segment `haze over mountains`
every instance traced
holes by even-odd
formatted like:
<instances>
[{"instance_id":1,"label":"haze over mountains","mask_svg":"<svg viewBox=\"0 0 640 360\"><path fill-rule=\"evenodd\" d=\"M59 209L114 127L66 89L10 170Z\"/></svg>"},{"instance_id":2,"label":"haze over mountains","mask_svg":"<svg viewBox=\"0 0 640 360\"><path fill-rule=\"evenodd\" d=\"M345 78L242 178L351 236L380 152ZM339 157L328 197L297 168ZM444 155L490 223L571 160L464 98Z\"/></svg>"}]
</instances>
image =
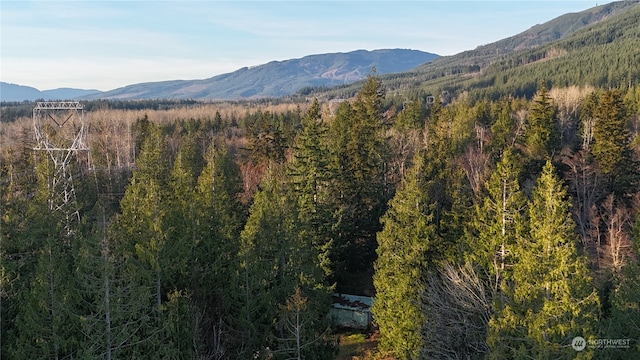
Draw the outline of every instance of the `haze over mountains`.
<instances>
[{"instance_id":1,"label":"haze over mountains","mask_svg":"<svg viewBox=\"0 0 640 360\"><path fill-rule=\"evenodd\" d=\"M104 92L95 90L59 89L44 91L13 84L1 83L0 98L4 101L16 101L42 99L116 99L121 100L156 99L234 100L313 94L325 98L350 96L358 87L357 82L365 78L374 65L388 90L433 93L444 90L453 91L480 89L493 92L497 95L507 92L517 95L525 95L539 85L541 72L546 80L556 84L563 83L587 84L603 86L608 84L594 82L610 81L617 76L615 72L623 64L633 63L640 47L634 34L640 26L640 8L638 0L616 2L561 16L533 27L519 34L451 56L440 57L435 54L416 50L392 49L311 55L298 59L275 61L249 68L244 67L233 72L199 80L180 80L139 83ZM577 65L580 69L580 78L567 80L565 74L574 73ZM609 63L618 63L617 67L611 69ZM600 58L590 58L596 53L601 54ZM631 75L640 70L629 69ZM608 68L608 75L600 74ZM580 64L589 63L589 68Z\"/></svg>"},{"instance_id":2,"label":"haze over mountains","mask_svg":"<svg viewBox=\"0 0 640 360\"><path fill-rule=\"evenodd\" d=\"M68 99L72 99L87 95L100 93L100 90L88 90L69 88L61 88L41 91L33 87L9 83L4 82L0 82L0 101L18 101L42 99L47 100Z\"/></svg>"},{"instance_id":3,"label":"haze over mountains","mask_svg":"<svg viewBox=\"0 0 640 360\"><path fill-rule=\"evenodd\" d=\"M230 100L244 98L278 97L292 94L306 87L328 87L351 83L365 78L374 66L379 75L406 71L435 59L438 55L422 51L405 49L384 49L370 51L360 50L344 53L335 53L311 55L298 59L275 61L249 68L244 67L233 72L199 80L173 80L135 84L104 92L93 90L59 89L40 92L36 89L12 84L2 83L2 101L34 100L38 98L51 99L64 98L99 99L118 99L122 100L137 99L207 99Z\"/></svg>"}]
</instances>

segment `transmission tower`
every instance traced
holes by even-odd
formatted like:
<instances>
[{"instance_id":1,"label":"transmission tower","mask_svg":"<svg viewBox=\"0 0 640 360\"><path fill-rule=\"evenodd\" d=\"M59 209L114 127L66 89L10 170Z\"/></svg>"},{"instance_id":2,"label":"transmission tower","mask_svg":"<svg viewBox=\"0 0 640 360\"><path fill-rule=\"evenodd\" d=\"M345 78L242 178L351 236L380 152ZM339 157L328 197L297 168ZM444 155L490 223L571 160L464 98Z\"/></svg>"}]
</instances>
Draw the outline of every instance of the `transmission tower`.
<instances>
[{"instance_id":1,"label":"transmission tower","mask_svg":"<svg viewBox=\"0 0 640 360\"><path fill-rule=\"evenodd\" d=\"M33 122L36 140L35 151L46 153L53 167L48 173L49 207L50 211L62 213L66 220L65 229L67 236L73 232L72 222L79 221L79 214L76 199L71 166L73 160L77 158L79 152L89 152L85 142L86 138L86 129L84 115L84 106L76 101L61 101L59 102L38 102L33 111Z\"/></svg>"}]
</instances>

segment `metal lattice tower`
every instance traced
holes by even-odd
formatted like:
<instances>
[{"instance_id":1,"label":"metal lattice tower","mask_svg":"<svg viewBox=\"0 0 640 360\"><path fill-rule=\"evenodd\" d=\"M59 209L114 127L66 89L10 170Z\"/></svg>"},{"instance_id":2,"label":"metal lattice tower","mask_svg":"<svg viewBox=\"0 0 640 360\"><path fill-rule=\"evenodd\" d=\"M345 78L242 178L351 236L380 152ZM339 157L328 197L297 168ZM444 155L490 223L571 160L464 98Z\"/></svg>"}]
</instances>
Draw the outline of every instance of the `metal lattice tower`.
<instances>
[{"instance_id":1,"label":"metal lattice tower","mask_svg":"<svg viewBox=\"0 0 640 360\"><path fill-rule=\"evenodd\" d=\"M47 153L53 164L53 169L49 173L48 187L49 191L49 207L52 212L61 212L66 219L66 234L72 234L71 222L79 220L79 213L77 208L71 163L73 159L77 158L78 152L89 150L85 143L86 137L86 129L84 115L84 106L77 101L64 101L60 102L38 102L33 111L33 121L36 140L34 150Z\"/></svg>"}]
</instances>

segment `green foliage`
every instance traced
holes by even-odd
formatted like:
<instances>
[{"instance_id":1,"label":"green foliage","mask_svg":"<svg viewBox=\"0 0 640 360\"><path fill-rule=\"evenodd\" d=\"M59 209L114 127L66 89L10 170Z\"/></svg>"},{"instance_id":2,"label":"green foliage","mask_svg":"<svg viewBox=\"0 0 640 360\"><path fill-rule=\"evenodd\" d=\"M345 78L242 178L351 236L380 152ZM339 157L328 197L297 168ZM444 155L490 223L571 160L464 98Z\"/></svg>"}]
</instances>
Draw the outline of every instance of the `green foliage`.
<instances>
[{"instance_id":1,"label":"green foliage","mask_svg":"<svg viewBox=\"0 0 640 360\"><path fill-rule=\"evenodd\" d=\"M333 183L330 190L335 196L339 220L335 245L336 257L334 264L337 269L355 271L369 268L375 253L375 234L380 228L378 219L383 214L385 202L383 163L386 152L385 147L381 109L381 102L384 95L380 80L371 74L351 106L346 102L342 103L330 128L331 167L333 172Z\"/></svg>"},{"instance_id":2,"label":"green foliage","mask_svg":"<svg viewBox=\"0 0 640 360\"><path fill-rule=\"evenodd\" d=\"M607 354L602 358L611 359L626 359L640 352L640 262L637 255L640 254L640 212L636 212L632 235L633 243L633 254L635 258L629 259L621 274L619 274L615 280L615 287L612 292L611 299L611 317L605 321L601 329L601 337L609 339L630 339L629 348L607 349Z\"/></svg>"},{"instance_id":3,"label":"green foliage","mask_svg":"<svg viewBox=\"0 0 640 360\"><path fill-rule=\"evenodd\" d=\"M16 317L16 326L17 338L14 347L9 350L10 356L17 358L61 358L75 355L80 349L79 342L80 338L78 319L75 315L79 304L77 291L72 274L72 258L59 237L51 235L43 240L47 243L39 253L37 266L34 270L35 275L29 285L29 290L22 293L20 311Z\"/></svg>"},{"instance_id":4,"label":"green foliage","mask_svg":"<svg viewBox=\"0 0 640 360\"><path fill-rule=\"evenodd\" d=\"M512 103L509 99L503 98L494 103L492 111L495 115L492 116L496 119L495 120L490 128L491 135L490 150L499 157L505 149L512 148L516 143L517 138L516 129L516 123L511 119L512 110Z\"/></svg>"},{"instance_id":5,"label":"green foliage","mask_svg":"<svg viewBox=\"0 0 640 360\"><path fill-rule=\"evenodd\" d=\"M479 358L492 349L491 357L584 357L627 358L639 351L636 342L628 349L574 353L569 343L573 336L638 339L638 248L640 229L636 207L629 206L637 193L638 102L637 70L625 63L638 52L617 44L632 44L636 13L629 11L616 26L606 20L592 28L593 37L575 34L550 47L526 50L515 57L504 54L488 68L482 63L497 52L480 47L475 55L467 52L464 65L445 57L441 74L418 71L419 82L431 76L435 89L409 87L413 101L405 102L398 87L385 101L381 78L370 76L358 93L343 87L337 90L357 98L343 101L334 118L321 118L322 102L310 103L307 111L277 112L285 100L258 100L243 117L235 115L238 104L225 104L200 118L165 119L162 127L150 120L157 112L138 118L124 141L108 140L133 124L125 120L112 126L93 126L91 169L73 167L81 222L52 211L51 164L35 163L28 133L8 143L20 146L0 153L0 323L2 356L12 358L248 358L257 356L327 358L334 356L326 317L335 280L341 287L354 272L358 288L370 288L370 269L375 268L376 299L373 311L381 332L381 348L400 358ZM544 160L558 153L552 97L560 105L555 76L565 66L572 66L564 75L572 84L578 73L587 81L624 83L628 90L597 90L564 118L571 127L562 143L573 148L562 150L564 180L570 180L573 206L549 163L533 188ZM620 266L610 273L600 253L612 250L609 240L615 208L604 209L600 200L613 191L635 217L635 253L622 242ZM104 108L176 109L189 103L159 102L92 104ZM587 269L569 213L575 214L584 248L598 269ZM603 294L602 316L597 328L598 300L593 291L592 276ZM412 74L396 75L391 81L417 81ZM622 221L620 236L629 235L631 225ZM621 59L601 67L599 57ZM454 89L468 89L466 96L451 97ZM519 151L535 160L523 166ZM513 96L532 95L541 86L533 101ZM482 69L475 80L464 73ZM422 105L434 93L437 102ZM242 147L249 142L254 157Z\"/></svg>"},{"instance_id":6,"label":"green foliage","mask_svg":"<svg viewBox=\"0 0 640 360\"><path fill-rule=\"evenodd\" d=\"M377 236L378 246L376 250L378 257L375 262L374 285L376 289L376 298L372 310L374 319L380 330L381 337L380 348L393 354L397 359L412 359L417 357L423 345L421 331L427 320L421 310L421 298L425 284L424 277L427 266L431 265L427 256L427 252L437 234L433 222L433 203L424 190L423 186L424 157L417 155L412 168L394 197L390 202L388 210L381 220L384 229Z\"/></svg>"},{"instance_id":7,"label":"green foliage","mask_svg":"<svg viewBox=\"0 0 640 360\"><path fill-rule=\"evenodd\" d=\"M233 320L236 301L238 297L238 278L239 264L237 257L240 246L240 234L245 221L245 210L239 198L242 188L242 181L239 167L234 161L230 152L224 143L219 143L208 149L206 156L207 164L198 178L193 200L194 212L193 227L189 228L191 232L193 251L189 259L189 278L193 303L202 314L199 330L199 334L205 353L220 353L224 348L238 345L236 338L228 333L235 324Z\"/></svg>"},{"instance_id":8,"label":"green foliage","mask_svg":"<svg viewBox=\"0 0 640 360\"><path fill-rule=\"evenodd\" d=\"M180 326L178 332L172 330L177 324L172 322L171 318L180 318L188 323L191 315L189 310L182 305L185 300L173 290L179 286L185 286L179 278L184 276L191 245L188 238L172 236L172 228L175 214L171 205L187 203L192 175L186 173L184 162L178 161L171 177L170 155L166 141L157 126L150 125L148 134L143 143L131 181L120 204L122 213L114 223L112 232L115 253L124 260L122 277L132 289L128 293L128 297L138 310L137 314L127 313L126 317L140 326L126 351L127 356L141 356L166 355L170 357L180 353L184 355L194 351L192 344L193 330L191 326ZM170 190L171 184L178 191L177 196L178 201L173 201ZM185 216L192 215L185 209Z\"/></svg>"},{"instance_id":9,"label":"green foliage","mask_svg":"<svg viewBox=\"0 0 640 360\"><path fill-rule=\"evenodd\" d=\"M638 180L638 172L637 164L633 160L630 145L631 138L627 126L628 115L623 103L622 94L617 90L603 92L599 97L593 111L595 122L593 133L593 144L591 151L601 171L608 179L609 191L620 194L625 194L631 191L632 187Z\"/></svg>"},{"instance_id":10,"label":"green foliage","mask_svg":"<svg viewBox=\"0 0 640 360\"><path fill-rule=\"evenodd\" d=\"M575 227L569 210L570 204L566 199L566 190L554 172L552 163L548 160L533 192L533 198L528 208L530 232L523 235L514 251L513 280L500 296L503 302L490 322L491 329L488 339L495 357L521 358L526 355L538 358L550 358L575 355L575 350L569 346L575 336L589 337L594 335L598 317L599 299L591 281L585 259L577 255Z\"/></svg>"},{"instance_id":11,"label":"green foliage","mask_svg":"<svg viewBox=\"0 0 640 360\"><path fill-rule=\"evenodd\" d=\"M278 163L284 162L285 158L285 153L287 142L285 124L278 115L268 112L259 112L253 116L255 118L246 119L247 129L248 145L251 150L251 158L257 162L265 160L274 161Z\"/></svg>"},{"instance_id":12,"label":"green foliage","mask_svg":"<svg viewBox=\"0 0 640 360\"><path fill-rule=\"evenodd\" d=\"M538 160L547 158L553 155L554 150L559 147L559 132L555 122L556 107L553 104L547 93L546 87L542 86L532 101L532 103L526 127L525 140L528 152L532 158Z\"/></svg>"},{"instance_id":13,"label":"green foliage","mask_svg":"<svg viewBox=\"0 0 640 360\"><path fill-rule=\"evenodd\" d=\"M607 352L603 358L610 359L627 359L640 351L640 308L639 303L640 295L640 266L636 260L627 265L623 270L621 275L617 280L617 284L613 292L611 300L612 304L610 318L603 322L602 327L602 338L611 339L629 339L629 348L606 349Z\"/></svg>"},{"instance_id":14,"label":"green foliage","mask_svg":"<svg viewBox=\"0 0 640 360\"><path fill-rule=\"evenodd\" d=\"M422 101L421 99L408 102L405 102L404 106L397 119L394 124L394 127L400 131L404 131L412 129L421 129L424 125L424 120L426 116L423 105Z\"/></svg>"},{"instance_id":15,"label":"green foliage","mask_svg":"<svg viewBox=\"0 0 640 360\"><path fill-rule=\"evenodd\" d=\"M506 150L486 185L487 193L482 202L476 205L474 215L469 227L468 239L470 247L467 251L467 259L473 263L478 264L484 268L492 278L488 279L495 292L509 281L512 267L515 260L514 255L518 241L526 231L525 216L526 199L520 189L519 176L521 171L518 157L510 150Z\"/></svg>"},{"instance_id":16,"label":"green foliage","mask_svg":"<svg viewBox=\"0 0 640 360\"><path fill-rule=\"evenodd\" d=\"M423 190L433 204L433 222L436 227L437 239L433 239L429 252L429 257L434 263L453 260L460 257L460 240L464 232L464 224L469 214L468 209L472 203L472 191L463 169L460 165L461 159L468 148L472 146L474 138L474 125L477 119L476 115L468 103L461 101L445 107L437 100L431 107L426 126L424 157L425 158Z\"/></svg>"},{"instance_id":17,"label":"green foliage","mask_svg":"<svg viewBox=\"0 0 640 360\"><path fill-rule=\"evenodd\" d=\"M323 273L317 252L311 241L298 226L298 208L296 199L291 194L286 176L281 169L271 167L262 184L262 188L256 195L245 227L241 234L240 259L240 306L238 318L240 322L245 350L249 354L262 350L268 346L272 349L279 349L276 339L284 337L283 328L278 325L278 309L297 288L304 292L309 305L308 322L313 339L320 337L326 328L321 320L325 317L329 307L330 290L322 285ZM313 352L315 346L325 346L321 340L305 351Z\"/></svg>"},{"instance_id":18,"label":"green foliage","mask_svg":"<svg viewBox=\"0 0 640 360\"><path fill-rule=\"evenodd\" d=\"M16 358L56 358L76 355L80 348L80 337L78 319L79 295L73 274L75 250L73 244L78 241L76 224L69 226L67 212L51 210L53 195L50 190L49 182L51 159L43 156L37 164L36 172L38 179L35 195L27 206L28 227L24 223L23 234L16 234L16 248L30 253L18 253L18 265L25 266L13 275L18 284L13 284L20 291L15 294L15 327L9 333L13 338L8 349L9 356ZM7 274L3 261L3 281Z\"/></svg>"},{"instance_id":19,"label":"green foliage","mask_svg":"<svg viewBox=\"0 0 640 360\"><path fill-rule=\"evenodd\" d=\"M310 238L318 253L320 265L327 277L332 275L333 267L331 263L333 242L332 231L334 220L332 212L333 202L329 189L331 183L330 160L327 137L328 130L321 120L319 103L315 99L302 121L302 128L295 139L293 159L287 165L287 173L290 179L294 196L298 199L299 217L301 236Z\"/></svg>"},{"instance_id":20,"label":"green foliage","mask_svg":"<svg viewBox=\"0 0 640 360\"><path fill-rule=\"evenodd\" d=\"M45 210L32 204L33 200L27 198L33 193L36 186L33 165L30 155L21 152L10 150L5 157L0 158L0 183L0 300L2 305L0 309L0 331L2 335L1 351L6 354L9 345L13 343L18 335L16 327L15 319L20 310L21 302L20 296L22 292L27 291L36 265L36 258L29 255L38 253L42 245L40 239L45 238L44 229L32 223L32 218Z\"/></svg>"}]
</instances>

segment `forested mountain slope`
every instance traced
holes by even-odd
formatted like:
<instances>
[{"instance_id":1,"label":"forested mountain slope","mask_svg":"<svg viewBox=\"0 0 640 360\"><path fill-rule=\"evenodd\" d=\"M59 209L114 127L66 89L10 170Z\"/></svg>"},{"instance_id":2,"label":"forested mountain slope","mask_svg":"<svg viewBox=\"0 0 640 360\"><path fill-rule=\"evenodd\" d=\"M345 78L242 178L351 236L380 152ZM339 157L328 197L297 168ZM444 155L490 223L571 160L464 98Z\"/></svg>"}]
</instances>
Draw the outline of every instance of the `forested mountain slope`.
<instances>
[{"instance_id":1,"label":"forested mountain slope","mask_svg":"<svg viewBox=\"0 0 640 360\"><path fill-rule=\"evenodd\" d=\"M638 41L640 5L638 1L620 1L592 8L578 13L566 14L543 24L537 25L522 33L502 40L451 56L442 57L404 73L380 76L390 94L400 94L412 97L436 94L446 91L451 93L470 92L474 98L490 95L494 98L502 95L511 94L531 96L541 81L551 86L564 86L571 84L602 86L616 86L638 77L638 59L640 47ZM308 91L303 95L313 94L326 98L352 97L360 84L349 85L328 90Z\"/></svg>"},{"instance_id":2,"label":"forested mountain slope","mask_svg":"<svg viewBox=\"0 0 640 360\"><path fill-rule=\"evenodd\" d=\"M249 68L245 67L233 72L202 80L177 80L135 84L87 97L89 99L203 99L229 100L233 99L275 97L290 95L303 88L315 86L329 87L342 84L347 84L364 79L374 65L380 74L402 72L434 59L439 55L416 50L402 49L383 49L370 51L360 50L344 53L335 53L311 55L298 59L275 61Z\"/></svg>"}]
</instances>

